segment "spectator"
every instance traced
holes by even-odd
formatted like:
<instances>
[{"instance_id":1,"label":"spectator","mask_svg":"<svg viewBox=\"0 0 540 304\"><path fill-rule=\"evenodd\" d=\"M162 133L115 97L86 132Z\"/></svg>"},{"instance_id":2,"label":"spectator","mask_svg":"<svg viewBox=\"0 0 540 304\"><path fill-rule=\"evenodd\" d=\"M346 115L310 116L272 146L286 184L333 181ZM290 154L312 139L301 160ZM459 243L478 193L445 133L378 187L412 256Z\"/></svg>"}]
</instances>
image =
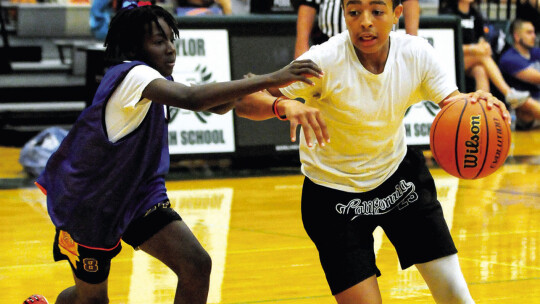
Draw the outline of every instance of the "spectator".
<instances>
[{"instance_id":1,"label":"spectator","mask_svg":"<svg viewBox=\"0 0 540 304\"><path fill-rule=\"evenodd\" d=\"M96 39L100 40L104 40L107 34L111 16L113 13L113 9L109 0L94 0L92 2L89 15L90 15L89 23L92 34Z\"/></svg>"},{"instance_id":2,"label":"spectator","mask_svg":"<svg viewBox=\"0 0 540 304\"><path fill-rule=\"evenodd\" d=\"M177 15L185 16L206 15L232 15L231 0L176 0L177 4L176 11Z\"/></svg>"},{"instance_id":3,"label":"spectator","mask_svg":"<svg viewBox=\"0 0 540 304\"><path fill-rule=\"evenodd\" d=\"M540 0L521 0L516 2L516 15L518 18L532 22L536 29L540 29Z\"/></svg>"},{"instance_id":4,"label":"spectator","mask_svg":"<svg viewBox=\"0 0 540 304\"><path fill-rule=\"evenodd\" d=\"M249 0L231 0L231 6L232 14L235 15L248 15L250 12L250 4Z\"/></svg>"},{"instance_id":5,"label":"spectator","mask_svg":"<svg viewBox=\"0 0 540 304\"><path fill-rule=\"evenodd\" d=\"M340 33L346 28L341 4L341 0L297 0L295 3L298 8L297 33L295 48L295 59L309 49L311 40L312 44L319 44L324 42L331 37ZM403 3L406 33L413 35L417 35L420 15L418 0L404 0ZM315 21L318 13L318 27L314 27Z\"/></svg>"},{"instance_id":6,"label":"spectator","mask_svg":"<svg viewBox=\"0 0 540 304\"><path fill-rule=\"evenodd\" d=\"M461 18L463 51L464 59L464 67L466 75L473 78L475 82L476 90L482 90L490 93L490 81L494 84L497 89L504 95L507 105L514 109L524 104L529 99L529 93L525 91L519 91L509 86L506 82L497 64L492 57L492 50L490 45L484 38L484 29L486 25L483 17L479 11L474 6L474 0L460 0L456 1L449 1L449 3L441 3L441 13L456 15Z\"/></svg>"},{"instance_id":7,"label":"spectator","mask_svg":"<svg viewBox=\"0 0 540 304\"><path fill-rule=\"evenodd\" d=\"M90 8L89 17L89 24L92 35L97 39L102 41L106 38L108 31L111 18L115 15L117 11L121 9L123 5L123 0L93 0ZM144 5L148 3L155 5L157 0L133 0L133 2Z\"/></svg>"},{"instance_id":8,"label":"spectator","mask_svg":"<svg viewBox=\"0 0 540 304\"><path fill-rule=\"evenodd\" d=\"M508 82L511 86L524 91L528 91L538 104L537 100L540 100L540 48L535 46L536 35L534 26L530 21L526 21L519 19L515 19L511 25L510 30L513 40L513 46L501 55L499 64L500 68ZM516 124L516 129L528 129L533 125L535 116L526 111L527 107L521 107L516 110L517 119Z\"/></svg>"}]
</instances>

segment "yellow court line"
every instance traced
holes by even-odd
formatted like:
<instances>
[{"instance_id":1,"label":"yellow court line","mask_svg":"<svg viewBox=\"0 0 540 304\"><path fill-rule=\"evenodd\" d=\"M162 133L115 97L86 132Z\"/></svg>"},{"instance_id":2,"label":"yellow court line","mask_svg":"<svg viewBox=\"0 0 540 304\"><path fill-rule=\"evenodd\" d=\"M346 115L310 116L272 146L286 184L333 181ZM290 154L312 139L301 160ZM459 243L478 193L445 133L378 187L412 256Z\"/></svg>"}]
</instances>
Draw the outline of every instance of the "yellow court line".
<instances>
[{"instance_id":1,"label":"yellow court line","mask_svg":"<svg viewBox=\"0 0 540 304\"><path fill-rule=\"evenodd\" d=\"M520 231L516 231L500 232L490 232L475 234L474 233L470 234L464 234L464 236L465 238L470 237L474 237L485 236L490 237L488 236L508 235L523 234L536 233L540 233L540 230L524 230Z\"/></svg>"},{"instance_id":2,"label":"yellow court line","mask_svg":"<svg viewBox=\"0 0 540 304\"><path fill-rule=\"evenodd\" d=\"M478 263L486 263L494 265L506 266L511 267L517 267L534 270L540 270L540 267L536 266L517 265L508 263L495 262L479 259L468 258L462 257L460 255L459 260L462 261L468 261Z\"/></svg>"},{"instance_id":3,"label":"yellow court line","mask_svg":"<svg viewBox=\"0 0 540 304\"><path fill-rule=\"evenodd\" d=\"M243 250L239 250L229 251L226 253L231 254L242 254L246 253L267 252L277 251L292 250L298 250L311 249L315 249L317 248L314 245L312 246L289 247L285 247L265 248Z\"/></svg>"}]
</instances>

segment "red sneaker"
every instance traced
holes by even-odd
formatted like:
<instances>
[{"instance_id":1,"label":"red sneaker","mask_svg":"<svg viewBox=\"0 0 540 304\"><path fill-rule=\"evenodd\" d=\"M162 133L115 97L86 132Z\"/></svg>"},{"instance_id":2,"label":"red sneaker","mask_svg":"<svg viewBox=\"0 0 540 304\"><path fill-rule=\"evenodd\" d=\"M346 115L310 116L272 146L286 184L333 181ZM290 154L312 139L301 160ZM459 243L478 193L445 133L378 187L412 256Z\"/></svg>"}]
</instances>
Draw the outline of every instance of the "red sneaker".
<instances>
[{"instance_id":1,"label":"red sneaker","mask_svg":"<svg viewBox=\"0 0 540 304\"><path fill-rule=\"evenodd\" d=\"M47 304L49 303L45 297L41 295L33 295L31 296L22 303L24 304Z\"/></svg>"}]
</instances>

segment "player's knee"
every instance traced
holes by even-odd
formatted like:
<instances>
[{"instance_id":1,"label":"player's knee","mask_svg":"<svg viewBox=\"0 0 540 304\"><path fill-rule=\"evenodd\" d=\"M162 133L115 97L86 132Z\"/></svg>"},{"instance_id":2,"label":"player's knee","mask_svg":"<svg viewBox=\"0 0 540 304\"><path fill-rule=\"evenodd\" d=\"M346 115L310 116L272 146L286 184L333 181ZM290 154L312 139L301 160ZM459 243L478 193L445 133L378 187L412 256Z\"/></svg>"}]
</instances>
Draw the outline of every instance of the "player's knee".
<instances>
[{"instance_id":1,"label":"player's knee","mask_svg":"<svg viewBox=\"0 0 540 304\"><path fill-rule=\"evenodd\" d=\"M206 250L202 250L198 255L194 262L195 268L196 266L196 270L201 276L205 277L209 277L211 272L212 265L212 261L210 256Z\"/></svg>"},{"instance_id":2,"label":"player's knee","mask_svg":"<svg viewBox=\"0 0 540 304\"><path fill-rule=\"evenodd\" d=\"M91 294L93 295L88 295L83 297L79 297L79 300L81 300L77 303L88 304L107 304L109 303L109 299L107 295L105 294Z\"/></svg>"},{"instance_id":3,"label":"player's knee","mask_svg":"<svg viewBox=\"0 0 540 304\"><path fill-rule=\"evenodd\" d=\"M90 304L109 304L109 299L107 298L92 298L91 300L86 303Z\"/></svg>"},{"instance_id":4,"label":"player's knee","mask_svg":"<svg viewBox=\"0 0 540 304\"><path fill-rule=\"evenodd\" d=\"M442 301L437 301L437 304L475 304L474 300L471 300L473 299L469 297L465 297L458 295L454 295L453 297L449 297L446 299Z\"/></svg>"},{"instance_id":5,"label":"player's knee","mask_svg":"<svg viewBox=\"0 0 540 304\"><path fill-rule=\"evenodd\" d=\"M75 303L80 304L108 304L109 300L107 290L108 289L104 288L96 287L97 285L88 284L81 281L80 285L74 286L67 288L60 293L57 298L56 301L57 304L71 304Z\"/></svg>"},{"instance_id":6,"label":"player's knee","mask_svg":"<svg viewBox=\"0 0 540 304\"><path fill-rule=\"evenodd\" d=\"M452 286L445 292L441 294L435 299L438 304L473 304L475 303L471 296L467 286L465 284L464 286L460 285L455 285L457 286Z\"/></svg>"},{"instance_id":7,"label":"player's knee","mask_svg":"<svg viewBox=\"0 0 540 304\"><path fill-rule=\"evenodd\" d=\"M212 263L211 259L209 255L206 251L202 251L196 256L189 260L189 263L183 267L180 271L176 273L178 277L179 284L183 284L186 289L186 283L189 288L194 289L203 290L208 288L210 281L210 275L211 271Z\"/></svg>"},{"instance_id":8,"label":"player's knee","mask_svg":"<svg viewBox=\"0 0 540 304\"><path fill-rule=\"evenodd\" d=\"M174 272L180 277L189 277L193 279L207 280L210 276L212 265L212 261L210 256L207 251L201 247L196 249L191 250L190 254L180 260L171 267Z\"/></svg>"}]
</instances>

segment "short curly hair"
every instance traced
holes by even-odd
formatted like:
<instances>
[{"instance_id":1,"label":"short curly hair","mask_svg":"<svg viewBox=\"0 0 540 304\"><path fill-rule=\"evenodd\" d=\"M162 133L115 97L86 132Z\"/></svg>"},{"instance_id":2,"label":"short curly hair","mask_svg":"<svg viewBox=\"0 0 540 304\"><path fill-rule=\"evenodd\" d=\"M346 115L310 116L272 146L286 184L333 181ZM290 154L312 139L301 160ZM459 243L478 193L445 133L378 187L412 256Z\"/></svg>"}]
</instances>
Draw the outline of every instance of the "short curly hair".
<instances>
[{"instance_id":1,"label":"short curly hair","mask_svg":"<svg viewBox=\"0 0 540 304\"><path fill-rule=\"evenodd\" d=\"M142 48L144 41L144 36L152 30L151 24L155 23L161 31L165 34L158 21L160 17L167 23L174 33L175 37L179 37L179 32L178 25L174 17L167 11L160 6L152 5L148 5L129 9L122 9L115 15L111 21L107 35L104 44L106 48L105 55L105 65L109 66L121 63L126 60L133 60L138 58L132 58L132 55Z\"/></svg>"}]
</instances>

